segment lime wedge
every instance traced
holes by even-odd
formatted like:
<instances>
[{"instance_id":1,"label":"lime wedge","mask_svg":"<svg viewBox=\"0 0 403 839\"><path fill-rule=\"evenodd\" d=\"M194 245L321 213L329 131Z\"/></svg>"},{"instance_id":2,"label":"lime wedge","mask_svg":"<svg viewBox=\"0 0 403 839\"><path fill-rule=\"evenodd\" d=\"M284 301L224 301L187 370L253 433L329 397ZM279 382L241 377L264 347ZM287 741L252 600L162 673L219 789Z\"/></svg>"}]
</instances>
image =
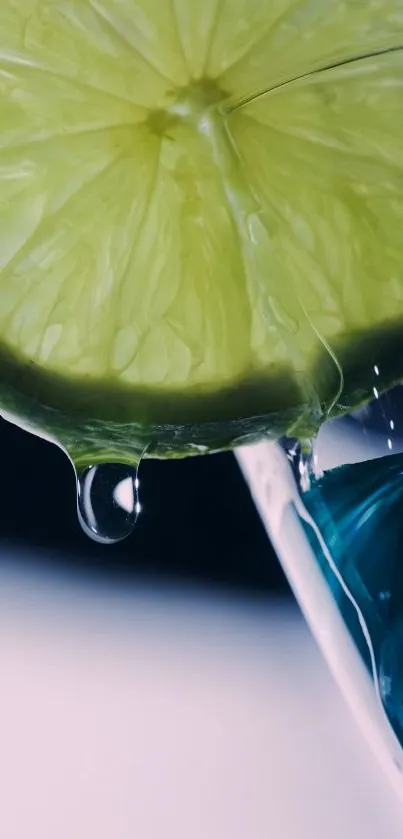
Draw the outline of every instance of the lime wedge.
<instances>
[{"instance_id":1,"label":"lime wedge","mask_svg":"<svg viewBox=\"0 0 403 839\"><path fill-rule=\"evenodd\" d=\"M221 448L264 434L308 434L332 411L344 410L367 397L374 348L385 386L402 376L400 325L403 316L402 245L403 201L403 16L401 0L271 0L17 0L9 0L0 13L0 405L4 413L59 440L77 460L125 460L142 452L164 456Z\"/></svg>"}]
</instances>

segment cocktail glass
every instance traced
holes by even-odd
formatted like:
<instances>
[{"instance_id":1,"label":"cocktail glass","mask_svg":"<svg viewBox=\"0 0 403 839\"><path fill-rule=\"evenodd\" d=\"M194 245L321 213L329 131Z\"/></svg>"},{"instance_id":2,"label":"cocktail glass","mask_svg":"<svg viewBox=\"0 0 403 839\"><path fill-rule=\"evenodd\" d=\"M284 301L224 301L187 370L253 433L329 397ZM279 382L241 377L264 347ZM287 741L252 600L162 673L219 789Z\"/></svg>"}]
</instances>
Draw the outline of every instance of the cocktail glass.
<instances>
[{"instance_id":1,"label":"cocktail glass","mask_svg":"<svg viewBox=\"0 0 403 839\"><path fill-rule=\"evenodd\" d=\"M264 440L238 450L237 456L265 526L304 613L348 702L397 790L402 794L403 738L403 386L399 385L382 394L375 385L381 371L373 364L373 401L349 415L326 422L315 439L304 445L286 437L277 442Z\"/></svg>"}]
</instances>

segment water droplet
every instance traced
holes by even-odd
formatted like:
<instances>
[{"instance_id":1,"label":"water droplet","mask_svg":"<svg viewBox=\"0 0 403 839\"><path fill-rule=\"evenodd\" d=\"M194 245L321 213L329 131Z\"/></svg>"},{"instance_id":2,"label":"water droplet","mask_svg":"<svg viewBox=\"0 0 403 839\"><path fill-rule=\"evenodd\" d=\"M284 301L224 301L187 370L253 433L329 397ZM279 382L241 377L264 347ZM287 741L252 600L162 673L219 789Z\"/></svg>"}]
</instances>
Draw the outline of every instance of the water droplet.
<instances>
[{"instance_id":1,"label":"water droplet","mask_svg":"<svg viewBox=\"0 0 403 839\"><path fill-rule=\"evenodd\" d=\"M77 472L77 507L79 520L84 532L94 540L104 544L112 544L126 538L133 531L139 514L141 510L138 494L139 483L136 468L120 464L106 463L97 465L91 465Z\"/></svg>"}]
</instances>

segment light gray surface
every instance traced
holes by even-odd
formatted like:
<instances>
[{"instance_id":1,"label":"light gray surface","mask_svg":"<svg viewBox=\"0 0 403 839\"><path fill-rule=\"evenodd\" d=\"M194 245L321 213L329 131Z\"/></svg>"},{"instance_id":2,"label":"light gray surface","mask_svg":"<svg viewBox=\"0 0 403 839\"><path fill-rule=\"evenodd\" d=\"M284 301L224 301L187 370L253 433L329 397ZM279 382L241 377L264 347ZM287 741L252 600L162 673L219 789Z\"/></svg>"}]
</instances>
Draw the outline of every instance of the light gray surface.
<instances>
[{"instance_id":1,"label":"light gray surface","mask_svg":"<svg viewBox=\"0 0 403 839\"><path fill-rule=\"evenodd\" d=\"M0 563L0 744L0 839L211 839L386 839L403 838L403 810L380 771L343 702L297 610L269 602L258 605L170 590L108 588L39 572L32 558L13 557Z\"/></svg>"}]
</instances>

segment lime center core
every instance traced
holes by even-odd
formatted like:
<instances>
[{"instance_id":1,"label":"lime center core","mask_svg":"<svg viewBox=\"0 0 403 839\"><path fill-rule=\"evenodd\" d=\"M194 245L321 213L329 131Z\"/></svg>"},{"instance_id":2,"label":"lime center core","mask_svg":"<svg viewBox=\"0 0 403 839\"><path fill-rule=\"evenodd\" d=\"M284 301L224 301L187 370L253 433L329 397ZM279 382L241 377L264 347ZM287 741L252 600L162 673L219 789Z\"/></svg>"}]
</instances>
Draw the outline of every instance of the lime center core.
<instances>
[{"instance_id":1,"label":"lime center core","mask_svg":"<svg viewBox=\"0 0 403 839\"><path fill-rule=\"evenodd\" d=\"M208 133L208 128L213 112L226 100L227 95L217 84L214 80L207 78L201 78L182 88L173 96L171 104L165 108L160 108L150 111L147 120L147 124L151 132L160 136L169 136L169 129L181 123L188 123L202 133Z\"/></svg>"}]
</instances>

